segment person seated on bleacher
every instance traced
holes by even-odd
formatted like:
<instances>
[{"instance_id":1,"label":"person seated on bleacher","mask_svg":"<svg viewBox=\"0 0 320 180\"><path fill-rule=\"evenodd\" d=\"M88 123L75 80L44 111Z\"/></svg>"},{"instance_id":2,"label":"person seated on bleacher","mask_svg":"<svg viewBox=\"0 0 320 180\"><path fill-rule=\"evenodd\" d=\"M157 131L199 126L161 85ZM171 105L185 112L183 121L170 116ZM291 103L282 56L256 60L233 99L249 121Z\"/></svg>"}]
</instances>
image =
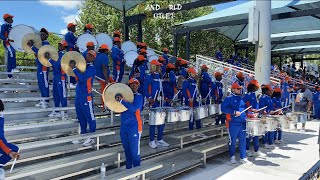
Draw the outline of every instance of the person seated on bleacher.
<instances>
[{"instance_id":1,"label":"person seated on bleacher","mask_svg":"<svg viewBox=\"0 0 320 180\"><path fill-rule=\"evenodd\" d=\"M282 105L281 96L282 92L280 88L275 88L273 93L272 96L273 106L274 110L277 110L283 108L281 107L285 107L285 105ZM277 128L277 129L274 134L274 141L275 143L280 144L282 143L282 130L281 128ZM283 115L283 111L281 109L280 111L276 112L277 115Z\"/></svg>"},{"instance_id":2,"label":"person seated on bleacher","mask_svg":"<svg viewBox=\"0 0 320 180\"><path fill-rule=\"evenodd\" d=\"M44 55L49 61L52 65L53 71L53 98L56 109L60 106L60 102L62 107L66 107L67 105L67 100L66 81L66 77L67 79L66 73L62 70L61 65L61 60L66 51L68 46L66 41L62 39L62 41L58 43L58 51L59 57L57 61L50 59L51 58L49 53L45 53ZM59 114L57 111L53 111L52 113L47 116L51 117L55 116L56 117L64 116L62 117L67 117L67 114L63 111L62 110Z\"/></svg>"},{"instance_id":3,"label":"person seated on bleacher","mask_svg":"<svg viewBox=\"0 0 320 180\"><path fill-rule=\"evenodd\" d=\"M77 86L76 88L75 105L77 117L79 121L80 125L81 134L86 134L87 130L87 124L89 124L89 129L91 133L96 131L96 120L94 115L93 106L93 97L92 88L94 80L96 74L96 70L93 64L96 57L96 52L92 50L89 50L86 57L87 66L85 72L82 73L77 69L75 61L71 60L69 64L70 68L72 69L78 80ZM89 138L84 141L83 139L73 141L74 144L79 144L83 143L84 146L89 146L95 142L94 139Z\"/></svg>"},{"instance_id":4,"label":"person seated on bleacher","mask_svg":"<svg viewBox=\"0 0 320 180\"><path fill-rule=\"evenodd\" d=\"M134 167L140 166L140 140L142 132L142 124L141 113L143 106L143 95L137 92L140 85L139 80L133 78L129 80L128 84L134 94L134 99L132 103L127 102L122 96L121 94L116 94L115 98L118 101L128 109L121 113L121 118L120 135L122 144L125 151L126 161L126 169L130 169Z\"/></svg>"},{"instance_id":5,"label":"person seated on bleacher","mask_svg":"<svg viewBox=\"0 0 320 180\"><path fill-rule=\"evenodd\" d=\"M243 58L242 63L245 64L249 64L249 59L247 55Z\"/></svg>"},{"instance_id":6,"label":"person seated on bleacher","mask_svg":"<svg viewBox=\"0 0 320 180\"><path fill-rule=\"evenodd\" d=\"M223 61L223 52L222 54L223 48L221 47L219 47L219 49L215 54L215 58L219 61Z\"/></svg>"},{"instance_id":7,"label":"person seated on bleacher","mask_svg":"<svg viewBox=\"0 0 320 180\"><path fill-rule=\"evenodd\" d=\"M226 62L229 64L234 65L234 60L232 55L230 55L228 60Z\"/></svg>"},{"instance_id":8,"label":"person seated on bleacher","mask_svg":"<svg viewBox=\"0 0 320 180\"><path fill-rule=\"evenodd\" d=\"M241 89L244 87L240 86L237 82L234 82L231 87L232 94L225 99L222 104L221 107L222 112L226 113L227 115L227 123L226 125L228 129L229 135L229 150L230 160L232 164L236 164L235 154L236 148L237 139L239 140L240 162L240 163L244 164L246 163L250 164L246 157L246 114L245 112L241 112L245 110L245 103L243 98L241 94Z\"/></svg>"},{"instance_id":9,"label":"person seated on bleacher","mask_svg":"<svg viewBox=\"0 0 320 180\"><path fill-rule=\"evenodd\" d=\"M4 135L4 116L2 113L4 110L4 105L2 101L0 99L0 155L1 153L0 160L0 179L4 179L5 173L3 168L7 162L8 162L12 159L17 158L18 160L20 156L19 152L18 154L19 148L15 145L7 142L7 141Z\"/></svg>"}]
</instances>

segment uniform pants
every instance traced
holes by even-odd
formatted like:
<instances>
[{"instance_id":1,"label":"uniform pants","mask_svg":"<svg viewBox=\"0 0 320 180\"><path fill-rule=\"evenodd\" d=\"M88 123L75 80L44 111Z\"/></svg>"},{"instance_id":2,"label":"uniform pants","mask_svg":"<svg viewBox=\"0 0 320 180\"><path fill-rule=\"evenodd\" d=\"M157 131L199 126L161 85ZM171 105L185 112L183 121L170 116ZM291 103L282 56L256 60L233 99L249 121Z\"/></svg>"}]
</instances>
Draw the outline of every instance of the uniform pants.
<instances>
[{"instance_id":1,"label":"uniform pants","mask_svg":"<svg viewBox=\"0 0 320 180\"><path fill-rule=\"evenodd\" d=\"M150 142L153 141L154 141L155 134L156 128L156 126L158 130L157 139L159 141L163 139L163 133L165 126L165 124L161 125L151 125L149 126Z\"/></svg>"},{"instance_id":2,"label":"uniform pants","mask_svg":"<svg viewBox=\"0 0 320 180\"><path fill-rule=\"evenodd\" d=\"M4 46L5 50L6 50L7 58L7 72L11 72L13 68L14 70L16 67L16 56L15 49L11 46ZM10 74L8 74L8 77L10 78L13 76Z\"/></svg>"},{"instance_id":3,"label":"uniform pants","mask_svg":"<svg viewBox=\"0 0 320 180\"><path fill-rule=\"evenodd\" d=\"M219 125L221 122L221 124L225 124L226 119L226 115L224 114L219 114L218 116L217 114L216 120L215 118L216 122L215 125Z\"/></svg>"},{"instance_id":4,"label":"uniform pants","mask_svg":"<svg viewBox=\"0 0 320 180\"><path fill-rule=\"evenodd\" d=\"M125 127L121 126L120 131L120 135L122 144L125 151L126 161L126 169L130 169L133 167L141 166L140 165L140 143L141 133L138 132L138 124L136 124L136 125L128 127Z\"/></svg>"},{"instance_id":5,"label":"uniform pants","mask_svg":"<svg viewBox=\"0 0 320 180\"><path fill-rule=\"evenodd\" d=\"M101 94L102 94L106 86L106 85L105 81L101 80L98 80L98 81L100 84L100 90ZM103 96L101 96L102 109L104 110L105 106L104 107Z\"/></svg>"},{"instance_id":6,"label":"uniform pants","mask_svg":"<svg viewBox=\"0 0 320 180\"><path fill-rule=\"evenodd\" d=\"M7 155L1 148L0 151L0 164L3 164L1 165L0 166L0 168L4 168L3 167L2 165L4 165L12 159L9 155ZM8 141L3 141L6 146L10 149L15 152L18 152L19 148L15 145L7 142Z\"/></svg>"},{"instance_id":7,"label":"uniform pants","mask_svg":"<svg viewBox=\"0 0 320 180\"><path fill-rule=\"evenodd\" d=\"M113 77L115 82L121 82L124 74L124 67L120 67L120 68L119 72L115 67L113 70Z\"/></svg>"},{"instance_id":8,"label":"uniform pants","mask_svg":"<svg viewBox=\"0 0 320 180\"><path fill-rule=\"evenodd\" d=\"M193 130L194 126L194 120L196 123L196 127L197 129L201 129L202 125L201 127L201 120L195 120L195 114L192 108L191 113L191 114L189 122L189 129L190 131Z\"/></svg>"},{"instance_id":9,"label":"uniform pants","mask_svg":"<svg viewBox=\"0 0 320 180\"><path fill-rule=\"evenodd\" d=\"M281 140L282 138L282 131L283 130L279 129L275 131L274 134L274 140Z\"/></svg>"},{"instance_id":10,"label":"uniform pants","mask_svg":"<svg viewBox=\"0 0 320 180\"><path fill-rule=\"evenodd\" d=\"M235 155L236 147L236 142L237 138L239 140L239 144L240 158L242 159L246 158L246 131L245 133L246 127L246 123L238 123L230 122L228 132L229 130L229 153L230 157L231 157Z\"/></svg>"},{"instance_id":11,"label":"uniform pants","mask_svg":"<svg viewBox=\"0 0 320 180\"><path fill-rule=\"evenodd\" d=\"M314 119L320 119L320 105L316 104L318 105L314 106L314 112L315 114Z\"/></svg>"},{"instance_id":12,"label":"uniform pants","mask_svg":"<svg viewBox=\"0 0 320 180\"><path fill-rule=\"evenodd\" d=\"M87 124L89 124L89 131L91 132L95 132L96 128L96 121L93 110L93 101L88 101L87 98L80 97L76 97L75 101L75 105L77 117L80 124L81 134L85 134L87 131Z\"/></svg>"},{"instance_id":13,"label":"uniform pants","mask_svg":"<svg viewBox=\"0 0 320 180\"><path fill-rule=\"evenodd\" d=\"M59 107L61 102L61 106L63 107L66 107L67 105L67 99L66 84L65 80L61 80L58 78L54 78L53 81L53 98L55 106L55 107Z\"/></svg>"},{"instance_id":14,"label":"uniform pants","mask_svg":"<svg viewBox=\"0 0 320 180\"><path fill-rule=\"evenodd\" d=\"M253 139L254 146L254 150L255 152L259 151L259 136L252 136L254 137L250 136L247 138L246 139L246 150L250 150L250 147L251 139Z\"/></svg>"},{"instance_id":15,"label":"uniform pants","mask_svg":"<svg viewBox=\"0 0 320 180\"><path fill-rule=\"evenodd\" d=\"M275 131L268 131L265 135L263 139L263 143L266 144L272 145L274 142Z\"/></svg>"},{"instance_id":16,"label":"uniform pants","mask_svg":"<svg viewBox=\"0 0 320 180\"><path fill-rule=\"evenodd\" d=\"M77 81L75 77L71 76L70 77L70 83L75 84L73 85L77 84Z\"/></svg>"},{"instance_id":17,"label":"uniform pants","mask_svg":"<svg viewBox=\"0 0 320 180\"><path fill-rule=\"evenodd\" d=\"M41 97L49 97L49 87L48 76L48 72L46 71L38 71L37 73L38 85L41 95ZM46 100L46 102L49 102L49 100Z\"/></svg>"}]
</instances>

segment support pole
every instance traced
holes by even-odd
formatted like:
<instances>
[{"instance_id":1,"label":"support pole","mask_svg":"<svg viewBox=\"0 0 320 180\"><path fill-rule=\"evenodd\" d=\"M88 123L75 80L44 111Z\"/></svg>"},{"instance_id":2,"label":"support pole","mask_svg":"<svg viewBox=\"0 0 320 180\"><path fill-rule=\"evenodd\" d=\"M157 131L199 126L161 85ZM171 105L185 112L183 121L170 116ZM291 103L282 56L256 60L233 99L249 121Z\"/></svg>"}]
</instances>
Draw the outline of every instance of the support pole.
<instances>
[{"instance_id":1,"label":"support pole","mask_svg":"<svg viewBox=\"0 0 320 180\"><path fill-rule=\"evenodd\" d=\"M189 62L190 61L190 31L186 33L186 58Z\"/></svg>"},{"instance_id":2,"label":"support pole","mask_svg":"<svg viewBox=\"0 0 320 180\"><path fill-rule=\"evenodd\" d=\"M175 32L174 35L174 43L173 41L174 45L174 56L177 56L177 36L178 36Z\"/></svg>"},{"instance_id":3,"label":"support pole","mask_svg":"<svg viewBox=\"0 0 320 180\"><path fill-rule=\"evenodd\" d=\"M138 40L137 38L138 42L143 42L143 40L142 33L143 35L142 30L142 20L139 20L138 25Z\"/></svg>"},{"instance_id":4,"label":"support pole","mask_svg":"<svg viewBox=\"0 0 320 180\"><path fill-rule=\"evenodd\" d=\"M256 0L256 7L259 12L260 12L259 21L259 40L256 44L256 51L255 72L255 76L257 80L258 80L260 84L268 84L270 83L271 61L271 40L270 36L271 28L271 1L264 1Z\"/></svg>"},{"instance_id":5,"label":"support pole","mask_svg":"<svg viewBox=\"0 0 320 180\"><path fill-rule=\"evenodd\" d=\"M123 0L123 21L124 25L123 29L124 27L123 33L124 31L124 37L125 41L129 40L129 36L128 27L125 20L126 17L125 4Z\"/></svg>"}]
</instances>

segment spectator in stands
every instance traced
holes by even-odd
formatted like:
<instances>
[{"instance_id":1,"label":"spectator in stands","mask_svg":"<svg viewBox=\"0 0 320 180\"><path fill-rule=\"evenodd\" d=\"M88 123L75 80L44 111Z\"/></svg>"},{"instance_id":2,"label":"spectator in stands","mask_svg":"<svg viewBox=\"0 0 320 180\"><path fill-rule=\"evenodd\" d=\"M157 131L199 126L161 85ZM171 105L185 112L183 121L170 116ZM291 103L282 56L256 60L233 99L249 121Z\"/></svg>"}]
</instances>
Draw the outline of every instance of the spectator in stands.
<instances>
[{"instance_id":1,"label":"spectator in stands","mask_svg":"<svg viewBox=\"0 0 320 180\"><path fill-rule=\"evenodd\" d=\"M299 122L302 123L302 127L300 131L303 132L305 132L305 127L307 119L307 116L311 109L312 105L313 96L311 91L307 88L305 84L301 83L299 86L299 89L298 94L296 98L295 109L295 111L303 113L304 114L299 117ZM295 124L295 130L297 130L297 124Z\"/></svg>"},{"instance_id":2,"label":"spectator in stands","mask_svg":"<svg viewBox=\"0 0 320 180\"><path fill-rule=\"evenodd\" d=\"M219 47L219 49L215 54L215 58L220 61L223 61L223 52L222 54L223 48L221 47Z\"/></svg>"},{"instance_id":3,"label":"spectator in stands","mask_svg":"<svg viewBox=\"0 0 320 180\"><path fill-rule=\"evenodd\" d=\"M5 164L10 161L10 160L15 158L19 159L20 155L19 152L18 154L19 148L15 145L7 142L7 141L4 134L4 116L2 113L4 110L4 105L2 101L0 99L0 155L1 153L0 160L0 175L4 178L5 173L3 167L4 169Z\"/></svg>"},{"instance_id":4,"label":"spectator in stands","mask_svg":"<svg viewBox=\"0 0 320 180\"><path fill-rule=\"evenodd\" d=\"M247 56L246 55L243 59L242 63L247 64L249 64L249 60Z\"/></svg>"},{"instance_id":5,"label":"spectator in stands","mask_svg":"<svg viewBox=\"0 0 320 180\"><path fill-rule=\"evenodd\" d=\"M234 60L232 55L230 55L228 60L226 62L229 64L234 65Z\"/></svg>"}]
</instances>

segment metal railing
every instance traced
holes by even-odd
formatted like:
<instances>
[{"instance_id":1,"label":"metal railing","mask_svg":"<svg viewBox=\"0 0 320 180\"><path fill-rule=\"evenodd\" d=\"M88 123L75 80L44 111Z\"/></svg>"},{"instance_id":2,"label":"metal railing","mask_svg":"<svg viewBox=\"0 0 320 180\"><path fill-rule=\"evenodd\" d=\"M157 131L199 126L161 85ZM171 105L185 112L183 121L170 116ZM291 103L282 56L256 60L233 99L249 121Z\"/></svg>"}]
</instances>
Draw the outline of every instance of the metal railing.
<instances>
[{"instance_id":1,"label":"metal railing","mask_svg":"<svg viewBox=\"0 0 320 180\"><path fill-rule=\"evenodd\" d=\"M300 180L317 180L320 176L320 161L319 161L314 165L305 173L298 179Z\"/></svg>"}]
</instances>

